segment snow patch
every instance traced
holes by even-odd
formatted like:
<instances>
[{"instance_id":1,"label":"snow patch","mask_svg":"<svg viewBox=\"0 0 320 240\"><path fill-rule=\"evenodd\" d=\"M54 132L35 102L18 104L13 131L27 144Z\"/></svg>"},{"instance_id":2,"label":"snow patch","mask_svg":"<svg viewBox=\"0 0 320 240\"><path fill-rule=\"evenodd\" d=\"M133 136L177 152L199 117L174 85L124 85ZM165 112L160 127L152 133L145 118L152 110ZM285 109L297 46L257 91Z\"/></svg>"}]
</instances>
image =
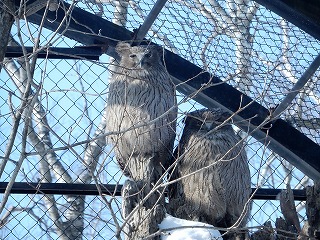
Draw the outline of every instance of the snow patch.
<instances>
[{"instance_id":1,"label":"snow patch","mask_svg":"<svg viewBox=\"0 0 320 240\"><path fill-rule=\"evenodd\" d=\"M212 227L214 226L207 224L199 222L190 221L182 219L176 218L168 214L167 214L163 221L159 224L159 228L163 230L175 228L180 227L184 227L177 229L163 232L166 235L162 235L161 239L164 240L206 240L217 239L222 240L221 234L218 230L205 228L192 228L193 226Z\"/></svg>"}]
</instances>

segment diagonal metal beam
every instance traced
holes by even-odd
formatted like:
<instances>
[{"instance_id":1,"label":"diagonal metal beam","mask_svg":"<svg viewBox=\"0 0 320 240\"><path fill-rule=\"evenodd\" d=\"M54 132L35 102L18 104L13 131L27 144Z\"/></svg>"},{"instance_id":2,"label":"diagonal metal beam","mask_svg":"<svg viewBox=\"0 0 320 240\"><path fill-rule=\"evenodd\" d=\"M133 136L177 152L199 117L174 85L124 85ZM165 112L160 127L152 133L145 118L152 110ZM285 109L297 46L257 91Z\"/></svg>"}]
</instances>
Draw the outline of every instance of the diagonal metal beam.
<instances>
[{"instance_id":1,"label":"diagonal metal beam","mask_svg":"<svg viewBox=\"0 0 320 240\"><path fill-rule=\"evenodd\" d=\"M198 102L207 107L218 106L233 113L237 113L235 119L239 123L239 127L248 132L263 144L267 143L269 148L291 163L314 180L320 180L320 166L319 162L320 150L320 146L307 137L282 119L278 119L272 122L265 120L270 118L270 111L249 97L202 69L172 52L165 50L165 61L168 72L173 76L178 91L186 95L190 95ZM106 20L75 7L72 12L72 17L68 19L68 23L62 22L65 18L65 10L71 6L64 2L65 9L60 9L55 13L48 12L46 19L43 23L43 26L54 31L60 26L59 32L68 37L86 45L97 45L105 49L108 55L116 57L114 48L118 41L130 40L133 36L133 33ZM43 15L43 10L42 10L28 17L29 21L40 25ZM19 4L19 0L15 1Z\"/></svg>"},{"instance_id":2,"label":"diagonal metal beam","mask_svg":"<svg viewBox=\"0 0 320 240\"><path fill-rule=\"evenodd\" d=\"M303 0L253 0L282 17L301 29L320 41L320 17L319 13L320 9L319 0L307 0L309 1Z\"/></svg>"}]
</instances>

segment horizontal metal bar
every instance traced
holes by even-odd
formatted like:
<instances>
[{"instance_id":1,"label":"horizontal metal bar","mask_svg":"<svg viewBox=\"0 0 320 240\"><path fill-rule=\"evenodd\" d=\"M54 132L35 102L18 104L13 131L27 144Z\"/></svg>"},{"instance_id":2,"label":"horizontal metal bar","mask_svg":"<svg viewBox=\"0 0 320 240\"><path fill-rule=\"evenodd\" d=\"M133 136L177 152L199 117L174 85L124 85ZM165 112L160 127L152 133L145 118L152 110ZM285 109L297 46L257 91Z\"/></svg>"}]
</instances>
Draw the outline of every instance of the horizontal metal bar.
<instances>
[{"instance_id":1,"label":"horizontal metal bar","mask_svg":"<svg viewBox=\"0 0 320 240\"><path fill-rule=\"evenodd\" d=\"M56 183L35 183L19 182L15 182L11 190L11 194L44 194L67 195L97 195L104 194L108 195L121 196L121 190L122 186L120 185L106 184L102 185L98 185L100 189L98 191L97 185L93 184L78 184ZM7 186L8 182L0 182L0 193L4 193Z\"/></svg>"},{"instance_id":2,"label":"horizontal metal bar","mask_svg":"<svg viewBox=\"0 0 320 240\"><path fill-rule=\"evenodd\" d=\"M206 107L218 106L233 113L238 112L235 117L236 123L243 123L238 126L245 131L251 130L250 134L263 144L268 144L269 148L291 163L314 180L320 180L320 166L319 162L320 150L320 146L286 122L284 120L278 119L263 126L259 126L270 116L270 111L241 92L188 61L177 55L169 51L165 50L165 61L168 72L173 76L178 91L192 98ZM62 23L65 18L65 14L70 5L62 1L64 9L59 8L57 12L48 12L46 19L43 23L43 26L55 32L60 25L59 33L63 31L64 35L81 43L88 45L97 44L102 46L106 49L106 53L113 57L117 57L114 48L118 41L131 40L133 33L122 27L76 7L72 10L72 16L67 23ZM40 24L44 13L42 10L28 17L28 20L34 23ZM19 4L19 0L16 0L16 4ZM238 111L240 107L242 111Z\"/></svg>"},{"instance_id":3,"label":"horizontal metal bar","mask_svg":"<svg viewBox=\"0 0 320 240\"><path fill-rule=\"evenodd\" d=\"M103 53L101 47L91 46L88 47L86 46L82 47L67 48L55 47L51 47L47 49L43 49L43 50L37 53L38 54L38 58L61 59L80 59L99 60L99 58ZM5 57L10 58L15 58L23 56L23 52L22 47L16 46L8 46L7 49ZM34 52L33 47L25 47L26 51L28 54L32 54Z\"/></svg>"},{"instance_id":4,"label":"horizontal metal bar","mask_svg":"<svg viewBox=\"0 0 320 240\"><path fill-rule=\"evenodd\" d=\"M121 191L122 185L104 184L98 185L99 189L98 190L97 185L93 184L78 184L56 183L37 183L15 182L11 190L11 194L41 194L64 195L91 195L98 196L102 194L110 196L121 196ZM252 187L253 199L260 200L276 200L278 195L283 189L266 189L260 188L257 190ZM294 198L295 200L304 201L306 200L306 194L305 190L297 190L293 189ZM2 182L0 185L0 194L5 192L6 187L9 182Z\"/></svg>"}]
</instances>

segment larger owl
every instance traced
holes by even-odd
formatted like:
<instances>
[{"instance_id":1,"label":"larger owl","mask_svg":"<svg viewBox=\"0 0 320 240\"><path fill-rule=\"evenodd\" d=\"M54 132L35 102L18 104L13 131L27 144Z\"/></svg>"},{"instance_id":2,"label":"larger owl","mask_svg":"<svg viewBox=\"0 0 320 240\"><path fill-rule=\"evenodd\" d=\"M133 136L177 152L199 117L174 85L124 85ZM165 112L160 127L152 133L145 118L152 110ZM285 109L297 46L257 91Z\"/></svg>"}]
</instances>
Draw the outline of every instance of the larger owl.
<instances>
[{"instance_id":1,"label":"larger owl","mask_svg":"<svg viewBox=\"0 0 320 240\"><path fill-rule=\"evenodd\" d=\"M110 134L106 140L111 140L118 162L125 175L129 177L122 192L123 202L123 216L127 217L137 205L140 209L134 213L132 218L127 220L126 229L127 239L139 239L158 231L158 225L164 217L164 198L160 191L152 191L153 187L170 164L169 160L172 158L173 145L175 137L175 132L177 112L175 93L175 87L161 60L163 55L161 49L156 46L131 46L127 43L120 42L115 49L121 58L120 63L113 74L109 87L109 93L107 101L107 120L106 131ZM147 201L140 201L148 195Z\"/></svg>"},{"instance_id":2,"label":"larger owl","mask_svg":"<svg viewBox=\"0 0 320 240\"><path fill-rule=\"evenodd\" d=\"M251 194L251 186L250 173L245 150L240 138L235 133L229 121L230 115L220 109L203 109L189 113L185 119L185 127L178 147L175 153L177 164L170 180L182 178L182 179L171 185L169 197L171 214L177 217L186 219L199 221L211 224L218 227L230 227L237 222L240 215L244 216L240 226L245 226L248 216L248 211L244 210Z\"/></svg>"},{"instance_id":3,"label":"larger owl","mask_svg":"<svg viewBox=\"0 0 320 240\"><path fill-rule=\"evenodd\" d=\"M158 171L159 176L159 170L167 167L170 157L172 153L175 136L175 125L177 114L175 92L175 87L161 60L162 54L161 48L157 46L135 46L131 47L128 43L123 42L119 42L116 49L121 58L120 63L110 82L109 93L107 101L107 131L114 134L109 138L113 144L117 160L121 168L125 174L135 180L139 180L143 179L147 172Z\"/></svg>"}]
</instances>

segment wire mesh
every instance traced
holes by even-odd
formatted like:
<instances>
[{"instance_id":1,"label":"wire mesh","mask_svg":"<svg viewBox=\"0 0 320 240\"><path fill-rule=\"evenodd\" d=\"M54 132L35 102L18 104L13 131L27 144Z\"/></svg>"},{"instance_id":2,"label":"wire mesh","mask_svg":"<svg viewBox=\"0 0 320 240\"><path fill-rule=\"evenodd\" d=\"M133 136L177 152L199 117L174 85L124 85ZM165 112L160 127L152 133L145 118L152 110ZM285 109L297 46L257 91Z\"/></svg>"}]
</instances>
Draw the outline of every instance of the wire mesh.
<instances>
[{"instance_id":1,"label":"wire mesh","mask_svg":"<svg viewBox=\"0 0 320 240\"><path fill-rule=\"evenodd\" d=\"M319 41L270 11L252 1L233 1L169 0L151 28L146 37L215 75L269 109L275 108L289 92L320 51ZM34 115L24 116L20 123L7 164L1 177L2 182L10 181L19 160L23 159L22 165L16 178L16 182L59 182L123 184L125 179L115 160L112 146L101 146L102 152L88 180L83 178L88 166L85 160L89 144L100 126L108 92L111 64L108 56L103 54L98 61L55 59L37 59L33 80L33 88L38 99L34 104ZM55 212L60 216L59 221L66 222L73 201L78 201L70 196L25 195L11 194L1 217L1 239L60 239L59 228L55 223ZM246 149L250 166L252 186L275 189L283 189L288 183L294 189L301 189L308 185L312 184L312 180L254 138L248 137L246 144ZM116 239L118 225L122 223L121 210L121 198L110 196L86 196L83 203L84 219L82 239ZM320 99L319 71L318 69L303 89L299 92L290 106L281 116L309 138L320 145L319 110ZM5 158L11 132L16 119L12 114L18 112L21 101L21 89L17 77L23 75L21 59L7 60L1 72L0 91L0 157ZM82 1L68 2L117 24L125 23L125 27L132 31L140 27L156 1L128 1L124 0L108 1L99 0L93 1ZM11 34L20 45L33 46L35 38L40 38L40 45L50 44L54 47L74 47L82 44L21 19L12 28ZM271 221L273 226L277 217L281 216L279 201L261 200L254 200L250 219L248 226L262 225L267 221ZM39 157L39 152L34 142L28 140L25 151L23 145L23 131L29 119L40 138L52 149L52 162L46 162ZM183 118L186 113L204 107L192 99L185 99L184 95L177 92L178 108L177 132L175 147L178 143L183 129ZM296 202L301 224L306 220L304 202ZM46 118L50 135L44 134L40 120ZM246 134L235 128L242 137ZM67 174L61 175L61 169ZM17 33L21 33L21 41ZM43 172L47 168L49 172Z\"/></svg>"}]
</instances>

